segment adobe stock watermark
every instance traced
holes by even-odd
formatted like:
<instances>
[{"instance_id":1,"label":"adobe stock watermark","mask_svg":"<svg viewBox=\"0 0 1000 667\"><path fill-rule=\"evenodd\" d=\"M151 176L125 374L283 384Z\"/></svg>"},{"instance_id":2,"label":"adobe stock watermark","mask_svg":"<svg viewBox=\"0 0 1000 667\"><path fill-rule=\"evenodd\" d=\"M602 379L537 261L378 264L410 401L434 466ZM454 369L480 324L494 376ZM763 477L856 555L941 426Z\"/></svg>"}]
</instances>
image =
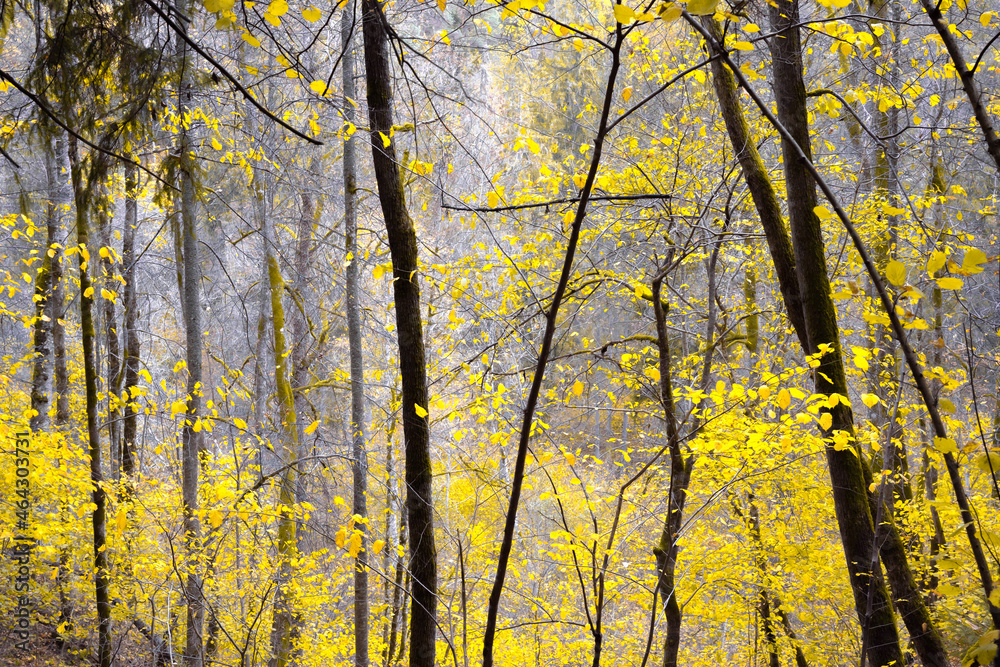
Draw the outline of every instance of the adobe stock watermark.
<instances>
[{"instance_id":1,"label":"adobe stock watermark","mask_svg":"<svg viewBox=\"0 0 1000 667\"><path fill-rule=\"evenodd\" d=\"M31 495L29 475L30 433L17 433L14 452L15 462L15 486L13 502L15 509L15 529L14 544L11 556L16 565L14 576L14 590L17 596L17 601L13 611L15 648L25 651L29 651L31 598L32 556L34 540L30 537Z\"/></svg>"}]
</instances>

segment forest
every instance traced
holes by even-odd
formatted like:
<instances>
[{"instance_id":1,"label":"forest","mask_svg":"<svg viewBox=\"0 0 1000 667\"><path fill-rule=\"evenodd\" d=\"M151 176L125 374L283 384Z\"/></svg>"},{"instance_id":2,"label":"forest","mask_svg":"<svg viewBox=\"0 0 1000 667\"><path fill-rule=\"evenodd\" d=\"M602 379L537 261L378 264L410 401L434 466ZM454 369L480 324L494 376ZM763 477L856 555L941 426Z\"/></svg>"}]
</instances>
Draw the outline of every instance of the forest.
<instances>
[{"instance_id":1,"label":"forest","mask_svg":"<svg viewBox=\"0 0 1000 667\"><path fill-rule=\"evenodd\" d=\"M0 599L3 665L156 667L789 666L1000 666L1000 219L1000 7L989 0L152 0L0 0Z\"/></svg>"}]
</instances>

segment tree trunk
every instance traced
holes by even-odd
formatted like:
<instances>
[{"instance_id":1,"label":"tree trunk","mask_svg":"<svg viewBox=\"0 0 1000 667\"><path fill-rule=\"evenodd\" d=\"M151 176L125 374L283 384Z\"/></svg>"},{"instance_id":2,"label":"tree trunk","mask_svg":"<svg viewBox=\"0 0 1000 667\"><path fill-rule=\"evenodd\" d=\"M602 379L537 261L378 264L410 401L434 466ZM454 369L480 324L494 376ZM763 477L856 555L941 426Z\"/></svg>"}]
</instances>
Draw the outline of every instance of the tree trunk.
<instances>
[{"instance_id":1,"label":"tree trunk","mask_svg":"<svg viewBox=\"0 0 1000 667\"><path fill-rule=\"evenodd\" d=\"M111 298L105 298L102 293L103 316L107 349L106 364L106 392L108 399L108 427L111 473L114 479L118 479L122 471L120 406L120 385L121 353L115 303ZM98 214L98 233L101 246L100 258L101 278L97 290L103 288L115 294L117 285L114 279L116 263L112 251L112 220L106 209L109 202L104 201Z\"/></svg>"},{"instance_id":2,"label":"tree trunk","mask_svg":"<svg viewBox=\"0 0 1000 667\"><path fill-rule=\"evenodd\" d=\"M347 264L346 273L346 309L350 360L351 402L352 473L353 483L353 515L367 517L367 504L366 500L368 467L365 431L365 394L362 325L359 297L359 261L357 243L356 188L356 158L353 137L345 139L343 159L345 230ZM359 524L362 535L362 542L354 572L355 667L367 667L369 663L369 622L368 559L364 534L365 524ZM355 2L351 0L343 12L341 19L343 90L343 110L345 121L349 123L354 121L353 101L356 97L354 76L355 70L352 40L355 18Z\"/></svg>"},{"instance_id":3,"label":"tree trunk","mask_svg":"<svg viewBox=\"0 0 1000 667\"><path fill-rule=\"evenodd\" d=\"M45 151L45 158L47 197L45 216L46 222L46 242L42 257L42 263L35 278L35 310L33 340L34 357L32 367L31 406L30 428L33 433L43 429L48 420L48 411L49 401L48 388L50 365L48 343L54 321L47 313L52 286L52 264L58 260L52 247L55 240L58 179L56 172L55 158L49 144Z\"/></svg>"},{"instance_id":4,"label":"tree trunk","mask_svg":"<svg viewBox=\"0 0 1000 667\"><path fill-rule=\"evenodd\" d=\"M830 427L822 429L831 479L834 502L857 612L867 638L868 659L873 666L904 664L894 617L880 570L871 568L876 545L863 468L854 438L853 414L847 404L840 402L822 412L830 415ZM847 397L848 391L840 347L835 308L831 296L820 222L814 211L817 204L816 187L811 173L801 165L794 146L783 140L782 145L791 235L808 343L807 354L822 354L814 372L815 392L824 395L838 394ZM798 0L780 1L769 9L772 30L778 35L770 41L773 65L773 86L779 121L811 162L811 153L800 41ZM848 437L846 446L835 444L834 436Z\"/></svg>"},{"instance_id":5,"label":"tree trunk","mask_svg":"<svg viewBox=\"0 0 1000 667\"><path fill-rule=\"evenodd\" d=\"M84 191L82 168L78 157L76 139L71 136L69 140L72 180L76 210L77 244L80 274L81 329L84 361L86 396L86 418L89 449L93 510L92 514L95 590L98 621L98 667L110 667L112 659L111 624L111 612L106 547L106 495L102 485L103 481L100 435L98 423L98 410L97 369L95 357L95 331L93 319L94 289L91 284L88 269L89 260L88 193Z\"/></svg>"},{"instance_id":6,"label":"tree trunk","mask_svg":"<svg viewBox=\"0 0 1000 667\"><path fill-rule=\"evenodd\" d=\"M200 458L203 448L202 430L193 428L200 417L203 393L202 376L202 339L200 286L201 274L200 255L196 230L194 170L191 155L193 146L187 125L182 122L177 136L178 176L180 195L180 243L183 259L181 278L181 299L186 341L186 360L188 372L186 413L182 433L182 494L186 550L183 571L186 576L185 591L187 610L184 667L202 667L204 660L204 602L198 557L201 549L201 525L197 514L199 503L198 497ZM180 30L176 36L175 53L179 70L178 115L183 118L190 110L193 86L191 81L189 48L185 40L192 4L186 0L174 0Z\"/></svg>"},{"instance_id":7,"label":"tree trunk","mask_svg":"<svg viewBox=\"0 0 1000 667\"><path fill-rule=\"evenodd\" d=\"M134 164L126 164L125 169L125 214L122 259L125 283L123 290L124 316L124 335L123 388L127 395L122 432L122 472L128 479L136 475L136 440L138 416L138 408L131 390L139 385L140 343L137 325L138 313L136 257L135 248L135 235L137 223L137 205L138 171Z\"/></svg>"},{"instance_id":8,"label":"tree trunk","mask_svg":"<svg viewBox=\"0 0 1000 667\"><path fill-rule=\"evenodd\" d=\"M56 250L52 259L50 279L52 290L49 316L52 321L54 379L54 390L56 401L55 425L58 431L68 426L70 420L69 397L69 375L66 360L65 327L65 298L63 253ZM58 183L56 193L56 216L48 221L47 235L57 238L62 228L62 211L70 202L71 194L66 175L68 171L66 136L60 133L54 142L55 164L55 176Z\"/></svg>"},{"instance_id":9,"label":"tree trunk","mask_svg":"<svg viewBox=\"0 0 1000 667\"><path fill-rule=\"evenodd\" d=\"M937 631L920 596L914 593L916 584L907 560L905 546L897 528L893 524L887 527L887 539L880 543L881 556L885 561L895 600L904 614L904 620L922 660L929 665L941 664L941 660L946 658L946 653ZM713 63L713 74L722 112L735 149L739 146L747 146L749 151L754 145L748 134L743 113L736 96L735 82L731 73L722 63ZM777 204L767 173L758 169L758 176L751 192L758 210L771 211L769 217L780 217L780 210L772 210ZM807 212L813 219L812 209L815 205L815 188L805 171L793 166L800 176L804 174L810 183L808 187L812 194L812 204L798 207L796 214L800 216ZM828 329L827 337L838 341L837 354L839 360L839 340L832 303L827 297L826 301L833 319L833 327ZM784 241L770 242L771 228L784 235L784 226L765 227L774 258L774 247L783 247ZM828 461L831 454L853 467L852 456L847 450L840 452L828 451ZM871 481L871 470L864 461L859 461L862 475L866 481L865 488ZM783 77L794 76L796 71L801 81L801 67L789 67L785 64ZM809 257L807 266L815 266L814 262L820 261L819 266L825 266L821 244L819 259L814 255ZM759 160L746 159L744 171L764 166ZM817 281L822 280L826 287L819 286L818 291L828 290L828 282L824 272L823 277L813 276ZM808 128L803 126L805 130L797 141L806 141L808 147ZM807 340L800 338L807 354L816 350L809 347ZM869 515L877 509L877 502L870 498ZM717 24L712 20L708 31L718 35ZM848 412L851 428L853 434L853 418L841 403L837 408ZM856 587L856 601L861 582L852 577ZM835 506L837 495L844 495L843 489L835 490ZM890 514L884 518L888 525L892 523L892 518ZM780 67L779 58L775 56L776 71ZM786 152L786 171L791 160ZM787 263L787 258L782 257L775 262ZM843 376L842 363L838 362L841 376ZM835 474L831 462L831 478ZM799 300L800 304L804 302L804 294ZM792 305L786 303L786 307L791 311ZM834 425L833 430L843 427ZM823 379L817 375L817 382ZM802 261L796 256L795 262ZM801 93L804 97L804 85ZM789 194L793 191L789 185ZM767 183L767 188L760 184ZM800 282L796 275L795 282ZM782 43L788 40L779 39ZM815 233L818 233L818 222ZM867 603L862 608L867 609ZM780 78L776 72L776 79Z\"/></svg>"},{"instance_id":10,"label":"tree trunk","mask_svg":"<svg viewBox=\"0 0 1000 667\"><path fill-rule=\"evenodd\" d=\"M788 317L804 350L808 347L804 322L793 248L781 212L781 208L767 169L756 147L739 100L736 82L732 73L719 58L712 61L713 84L730 140L761 221ZM721 26L710 15L702 18L702 25L721 44L722 38Z\"/></svg>"},{"instance_id":11,"label":"tree trunk","mask_svg":"<svg viewBox=\"0 0 1000 667\"><path fill-rule=\"evenodd\" d=\"M294 514L296 466L298 451L297 420L288 369L290 357L285 335L285 318L283 300L285 289L277 258L274 232L270 217L265 210L262 229L266 258L274 341L275 376L278 406L281 423L282 451L282 464L285 468L281 475L279 498L281 509L278 521L278 540L277 545L279 564L278 580L274 600L274 610L272 626L272 648L275 667L288 667L293 661L294 644L297 634L297 623L290 583L291 575L291 561L297 556L296 523Z\"/></svg>"},{"instance_id":12,"label":"tree trunk","mask_svg":"<svg viewBox=\"0 0 1000 667\"><path fill-rule=\"evenodd\" d=\"M393 269L393 281L402 389L402 414L405 449L405 473L412 586L411 637L409 661L410 667L434 667L436 650L437 566L432 500L432 478L425 352L421 320L416 233L403 198L403 187L394 145L389 137L392 131L392 96L386 34L378 0L363 0L363 30L372 152L379 197L387 232Z\"/></svg>"}]
</instances>

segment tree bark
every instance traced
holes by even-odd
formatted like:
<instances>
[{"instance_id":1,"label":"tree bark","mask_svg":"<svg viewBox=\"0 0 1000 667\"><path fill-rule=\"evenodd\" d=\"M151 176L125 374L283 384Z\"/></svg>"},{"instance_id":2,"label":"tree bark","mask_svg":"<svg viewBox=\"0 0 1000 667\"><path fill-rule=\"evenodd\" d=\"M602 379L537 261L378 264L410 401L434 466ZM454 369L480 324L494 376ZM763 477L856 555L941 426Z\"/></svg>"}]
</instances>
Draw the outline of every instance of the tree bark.
<instances>
[{"instance_id":1,"label":"tree bark","mask_svg":"<svg viewBox=\"0 0 1000 667\"><path fill-rule=\"evenodd\" d=\"M298 453L297 420L288 367L290 356L285 334L285 318L283 300L285 289L278 262L273 228L270 217L265 209L262 228L266 259L274 342L275 378L280 419L284 470L281 476L279 491L280 514L278 521L278 548L279 569L277 586L275 591L272 630L272 648L275 667L288 667L294 659L294 643L297 636L297 621L291 589L291 562L297 551L295 514L293 506L295 502L296 461Z\"/></svg>"},{"instance_id":2,"label":"tree bark","mask_svg":"<svg viewBox=\"0 0 1000 667\"><path fill-rule=\"evenodd\" d=\"M873 666L904 664L894 617L880 570L871 568L876 544L863 468L854 438L853 414L847 403L840 402L823 412L831 417L831 427L823 429L835 507L858 616L868 633L868 659ZM848 391L840 347L835 308L831 296L820 221L814 211L817 205L816 186L811 173L801 165L796 147L783 139L782 146L791 235L808 342L807 355L820 354L819 365L814 371L815 392L824 395L838 394L847 397ZM773 84L778 120L811 163L811 149L800 43L798 1L779 1L769 9L772 30L777 34L770 42L773 66ZM846 446L835 444L834 438L838 431L848 438Z\"/></svg>"},{"instance_id":3,"label":"tree bark","mask_svg":"<svg viewBox=\"0 0 1000 667\"><path fill-rule=\"evenodd\" d=\"M742 170L764 230L781 293L786 306L787 315L803 348L808 349L793 248L777 196L766 167L754 143L738 94L738 89L732 73L718 57L712 64L713 84L730 140ZM701 21L706 30L721 44L722 38L721 26L710 16L705 16Z\"/></svg>"},{"instance_id":4,"label":"tree bark","mask_svg":"<svg viewBox=\"0 0 1000 667\"><path fill-rule=\"evenodd\" d=\"M409 665L413 667L434 667L436 650L437 565L432 502L432 478L425 352L421 318L416 233L403 198L403 187L393 141L390 137L392 125L392 102L391 79L383 14L377 0L363 0L363 32L372 151L379 198L386 227L393 269L393 281L402 386L402 415L406 457L405 462L412 598ZM389 146L383 144L383 135Z\"/></svg>"},{"instance_id":5,"label":"tree bark","mask_svg":"<svg viewBox=\"0 0 1000 667\"><path fill-rule=\"evenodd\" d=\"M184 667L202 667L204 660L204 601L199 563L201 547L201 527L197 512L199 504L198 494L201 459L203 448L202 430L193 428L200 417L203 393L202 376L202 340L200 284L201 270L197 233L194 175L195 169L191 156L193 146L186 123L181 123L176 146L180 195L180 243L183 259L182 268L179 272L183 318L185 325L186 359L188 373L185 421L182 430L182 499L184 511L185 546L186 551L183 571L186 577L184 588L187 604ZM178 115L183 118L190 110L193 86L191 81L189 48L185 39L191 14L191 3L186 0L175 0L174 5L180 30L176 33L175 54L178 71Z\"/></svg>"},{"instance_id":6,"label":"tree bark","mask_svg":"<svg viewBox=\"0 0 1000 667\"><path fill-rule=\"evenodd\" d=\"M134 164L126 164L125 169L125 214L122 259L125 283L123 290L124 316L124 334L123 387L127 397L125 407L122 434L122 472L129 480L136 475L136 440L138 417L138 407L132 394L133 388L138 386L140 358L141 351L137 323L138 318L137 279L135 244L135 237L137 222L137 205L138 171Z\"/></svg>"},{"instance_id":7,"label":"tree bark","mask_svg":"<svg viewBox=\"0 0 1000 667\"><path fill-rule=\"evenodd\" d=\"M107 421L110 455L113 479L118 479L122 470L121 451L120 388L121 352L115 303L111 298L106 298L102 295L104 333L107 347L106 364L106 392L108 400L108 416ZM100 254L101 279L97 289L103 288L115 294L117 285L114 279L116 263L112 253L111 228L112 219L107 211L108 197L103 197L104 201L98 214L98 233L101 250L108 249Z\"/></svg>"},{"instance_id":8,"label":"tree bark","mask_svg":"<svg viewBox=\"0 0 1000 667\"><path fill-rule=\"evenodd\" d=\"M89 255L88 203L89 195L83 184L82 166L79 159L75 136L69 139L72 181L76 208L77 242L77 255L79 260L80 280L81 328L84 362L86 397L86 417L89 451L93 510L92 515L95 591L98 620L98 667L110 667L112 659L111 624L111 611L106 543L106 496L103 486L100 434L98 423L98 411L97 368L95 356L95 329L93 319L94 290L88 273Z\"/></svg>"},{"instance_id":9,"label":"tree bark","mask_svg":"<svg viewBox=\"0 0 1000 667\"><path fill-rule=\"evenodd\" d=\"M367 518L367 483L368 467L365 432L365 394L362 323L359 299L359 262L357 242L358 231L356 209L356 164L355 145L352 136L345 140L343 158L345 233L347 263L346 274L346 307L350 362L353 514ZM367 548L364 524L359 524L362 535L362 543L354 571L355 667L367 667L369 663L369 605ZM355 19L355 2L351 0L342 14L341 25L343 92L343 110L345 122L354 122L353 101L356 97L355 86L355 67L352 41Z\"/></svg>"},{"instance_id":10,"label":"tree bark","mask_svg":"<svg viewBox=\"0 0 1000 667\"><path fill-rule=\"evenodd\" d=\"M31 406L32 412L29 424L32 432L38 432L47 424L49 400L48 387L50 368L49 350L48 346L53 320L47 313L52 287L52 264L58 260L52 247L55 239L58 180L56 173L55 159L50 143L46 146L45 157L47 196L45 215L46 223L46 242L42 257L42 263L36 275L34 296L35 308L33 342L34 359L32 365Z\"/></svg>"}]
</instances>

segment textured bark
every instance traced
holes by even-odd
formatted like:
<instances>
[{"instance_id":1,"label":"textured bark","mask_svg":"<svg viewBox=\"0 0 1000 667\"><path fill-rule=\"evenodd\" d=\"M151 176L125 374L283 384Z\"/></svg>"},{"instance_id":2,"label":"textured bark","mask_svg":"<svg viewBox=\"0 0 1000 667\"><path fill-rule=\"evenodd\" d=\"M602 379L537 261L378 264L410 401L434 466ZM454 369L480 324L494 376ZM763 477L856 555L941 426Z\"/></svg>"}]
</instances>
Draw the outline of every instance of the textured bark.
<instances>
[{"instance_id":1,"label":"textured bark","mask_svg":"<svg viewBox=\"0 0 1000 667\"><path fill-rule=\"evenodd\" d=\"M63 278L64 272L63 255L57 251L50 267L50 282L52 286L49 315L52 321L52 326L54 391L56 400L55 427L61 430L68 425L70 420L69 397L69 376L66 359L65 328L65 290ZM66 175L69 171L67 163L67 148L64 134L60 133L54 142L55 164L55 173L58 183L56 194L57 209L55 217L48 220L47 234L56 239L62 227L62 211L70 203L71 193Z\"/></svg>"},{"instance_id":2,"label":"textured bark","mask_svg":"<svg viewBox=\"0 0 1000 667\"><path fill-rule=\"evenodd\" d=\"M114 480L119 478L122 468L120 411L118 406L120 395L121 348L119 338L115 301L102 296L102 313L106 350L106 392L108 396L108 415L107 422L110 450L110 463ZM103 196L98 217L98 228L99 242L102 248L109 248L108 252L99 257L101 279L95 291L100 292L102 288L115 293L117 284L114 278L117 263L109 250L112 246L111 233L112 219L108 209L110 202L108 197Z\"/></svg>"},{"instance_id":3,"label":"textured bark","mask_svg":"<svg viewBox=\"0 0 1000 667\"><path fill-rule=\"evenodd\" d=\"M654 550L658 573L658 588L663 598L666 628L662 663L663 667L676 667L681 637L682 611L677 600L675 574L678 549L677 539L682 525L686 494L694 461L693 456L683 457L674 407L670 369L670 349L666 326L665 313L660 300L662 276L652 282L653 305L656 322L659 359L661 401L665 417L670 458L670 481L668 491L668 508L664 526L658 546Z\"/></svg>"},{"instance_id":4,"label":"textured bark","mask_svg":"<svg viewBox=\"0 0 1000 667\"><path fill-rule=\"evenodd\" d=\"M201 270L196 221L194 176L195 170L191 157L192 145L188 127L182 122L176 145L180 199L179 243L183 258L178 274L180 281L182 310L185 326L186 360L188 373L185 421L182 430L182 499L184 512L185 558L182 569L185 576L184 589L187 604L184 667L202 667L204 660L204 601L198 560L201 549L201 526L197 513L199 504L198 493L203 438L201 429L195 431L194 426L200 416L203 396L202 373L202 339L200 286ZM189 48L185 39L188 23L186 17L191 16L191 3L186 0L175 0L180 31L176 33L175 54L178 69L178 114L183 118L190 110L192 96L191 67Z\"/></svg>"},{"instance_id":5,"label":"textured bark","mask_svg":"<svg viewBox=\"0 0 1000 667\"><path fill-rule=\"evenodd\" d=\"M344 144L343 163L344 185L344 203L346 254L349 259L346 271L346 307L350 363L353 514L367 518L367 483L368 467L365 432L365 392L361 310L359 302L359 263L357 243L356 186L356 152L353 137L348 137ZM367 549L365 532L354 571L355 667L367 667L369 662L369 606ZM354 122L353 101L356 97L354 77L355 71L352 37L355 19L355 2L350 0L342 15L341 31L342 45L343 105L345 122ZM365 526L360 523L359 528L364 531Z\"/></svg>"},{"instance_id":6,"label":"textured bark","mask_svg":"<svg viewBox=\"0 0 1000 667\"><path fill-rule=\"evenodd\" d=\"M32 414L30 418L30 427L32 432L38 432L47 424L49 402L48 387L50 368L49 342L53 321L47 313L49 299L51 295L51 280L54 252L51 245L55 242L56 195L59 188L54 155L47 145L45 155L47 198L45 214L46 224L46 243L42 258L42 263L36 275L34 292L35 310L33 341L34 358L32 365L31 402Z\"/></svg>"},{"instance_id":7,"label":"textured bark","mask_svg":"<svg viewBox=\"0 0 1000 667\"><path fill-rule=\"evenodd\" d=\"M122 259L125 283L123 290L124 316L124 338L123 389L128 395L124 415L122 434L122 473L131 479L136 473L136 441L138 417L138 408L131 394L132 388L139 386L140 342L137 323L138 318L137 281L135 242L135 236L137 221L137 204L138 172L136 167L130 164L125 166L125 214Z\"/></svg>"},{"instance_id":8,"label":"textured bark","mask_svg":"<svg viewBox=\"0 0 1000 667\"><path fill-rule=\"evenodd\" d=\"M720 59L712 60L713 83L730 140L738 160L763 228L788 317L803 348L807 348L807 342L793 248L781 211L781 207L767 169L754 143L739 97L735 79L732 73ZM702 24L714 38L721 43L722 37L721 26L710 15L702 18Z\"/></svg>"},{"instance_id":9,"label":"textured bark","mask_svg":"<svg viewBox=\"0 0 1000 667\"><path fill-rule=\"evenodd\" d=\"M85 375L86 403L86 416L93 504L92 520L94 559L95 592L98 621L98 667L110 667L112 662L111 617L107 555L105 550L106 536L106 495L102 485L104 481L101 460L101 448L98 418L99 411L97 381L98 376L95 354L95 329L93 319L93 289L88 271L89 254L86 250L89 244L88 195L83 184L83 176L75 138L71 136L69 142L72 180L76 211L77 240L81 294L80 298L81 328Z\"/></svg>"},{"instance_id":10,"label":"textured bark","mask_svg":"<svg viewBox=\"0 0 1000 667\"><path fill-rule=\"evenodd\" d=\"M816 394L848 396L835 309L831 296L820 222L813 209L817 206L816 185L811 172L800 163L797 147L811 163L811 150L800 44L798 1L779 1L769 9L772 30L777 34L770 42L773 66L773 85L778 119L798 147L783 139L782 146L791 235L810 356L824 350L814 376ZM850 438L854 437L853 413L847 405L840 403L828 409L833 425L823 433L836 513L858 616L867 633L868 659L871 665L904 664L893 613L880 571L871 567L875 554L875 533L868 502L868 493L859 452L850 450L856 443L837 449L832 439L838 430Z\"/></svg>"},{"instance_id":11,"label":"textured bark","mask_svg":"<svg viewBox=\"0 0 1000 667\"><path fill-rule=\"evenodd\" d=\"M285 334L285 318L283 300L285 289L277 258L273 227L269 216L265 214L262 227L267 265L266 280L269 286L274 341L275 377L279 415L281 420L282 458L283 470L279 490L280 515L278 521L278 536L277 547L279 563L278 579L274 599L274 610L272 626L272 647L274 667L286 667L293 662L298 621L294 609L294 601L290 586L291 562L297 555L296 524L293 507L295 500L296 461L298 453L297 420L288 369L290 357Z\"/></svg>"},{"instance_id":12,"label":"textured bark","mask_svg":"<svg viewBox=\"0 0 1000 667\"><path fill-rule=\"evenodd\" d=\"M392 91L384 18L377 0L363 0L363 29L371 144L379 198L386 228L393 269L393 282L402 387L402 417L406 456L405 463L406 499L410 548L410 568L412 584L411 635L409 661L410 667L432 667L436 662L437 559L434 531L429 427L428 416L418 416L417 407L426 412L428 405L425 353L421 318L416 233L403 198L403 188L393 142L384 147L382 137L390 137L392 125Z\"/></svg>"}]
</instances>

